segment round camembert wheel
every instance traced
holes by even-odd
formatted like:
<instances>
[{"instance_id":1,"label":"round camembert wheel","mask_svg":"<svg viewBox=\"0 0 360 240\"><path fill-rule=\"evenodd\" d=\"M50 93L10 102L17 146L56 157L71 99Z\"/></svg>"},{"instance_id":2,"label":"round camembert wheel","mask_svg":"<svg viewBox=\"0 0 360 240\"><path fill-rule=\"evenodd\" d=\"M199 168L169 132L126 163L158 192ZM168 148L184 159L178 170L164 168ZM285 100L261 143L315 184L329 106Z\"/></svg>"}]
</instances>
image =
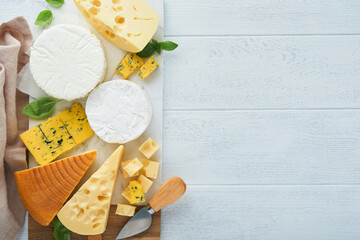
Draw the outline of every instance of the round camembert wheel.
<instances>
[{"instance_id":1,"label":"round camembert wheel","mask_svg":"<svg viewBox=\"0 0 360 240\"><path fill-rule=\"evenodd\" d=\"M126 143L139 137L147 128L150 122L152 113L151 104L147 94L141 86L127 80L113 80L102 84L95 88L89 96L86 103L86 114L91 127L98 136L103 140L109 143Z\"/></svg>"},{"instance_id":2,"label":"round camembert wheel","mask_svg":"<svg viewBox=\"0 0 360 240\"><path fill-rule=\"evenodd\" d=\"M36 40L31 50L30 63L30 70L37 85L49 95L56 98L70 101L79 98L84 97L102 81L106 72L106 63L105 54L99 39L87 29L79 26L68 24L60 24L52 27L44 31Z\"/></svg>"}]
</instances>

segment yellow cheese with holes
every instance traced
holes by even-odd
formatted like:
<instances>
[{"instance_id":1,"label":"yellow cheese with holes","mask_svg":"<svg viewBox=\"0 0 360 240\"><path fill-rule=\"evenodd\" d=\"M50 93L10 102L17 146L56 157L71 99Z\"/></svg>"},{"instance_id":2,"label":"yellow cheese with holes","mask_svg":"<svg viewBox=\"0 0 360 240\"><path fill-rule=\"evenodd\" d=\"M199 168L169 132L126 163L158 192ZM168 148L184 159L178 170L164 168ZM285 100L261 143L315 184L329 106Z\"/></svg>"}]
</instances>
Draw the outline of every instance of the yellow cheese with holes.
<instances>
[{"instance_id":1,"label":"yellow cheese with holes","mask_svg":"<svg viewBox=\"0 0 360 240\"><path fill-rule=\"evenodd\" d=\"M152 181L143 175L141 174L137 180L140 183L143 188L143 192L146 193L149 189L153 183L153 181Z\"/></svg>"},{"instance_id":2,"label":"yellow cheese with holes","mask_svg":"<svg viewBox=\"0 0 360 240\"><path fill-rule=\"evenodd\" d=\"M92 24L94 28L110 42L116 46L126 51L133 52L138 52L142 50L151 39L157 29L159 21L159 17L147 3L143 0L73 0L84 17Z\"/></svg>"},{"instance_id":3,"label":"yellow cheese with holes","mask_svg":"<svg viewBox=\"0 0 360 240\"><path fill-rule=\"evenodd\" d=\"M138 181L131 181L129 182L130 192L130 204L133 204L145 202L145 198L142 186L141 185Z\"/></svg>"},{"instance_id":4,"label":"yellow cheese with holes","mask_svg":"<svg viewBox=\"0 0 360 240\"><path fill-rule=\"evenodd\" d=\"M139 147L139 151L143 153L147 158L150 158L159 148L158 144L152 139L150 137Z\"/></svg>"},{"instance_id":5,"label":"yellow cheese with holes","mask_svg":"<svg viewBox=\"0 0 360 240\"><path fill-rule=\"evenodd\" d=\"M159 162L154 161L147 159L142 159L141 161L143 165L143 168L141 169L141 173L147 177L149 177L155 179L157 178L160 164Z\"/></svg>"},{"instance_id":6,"label":"yellow cheese with holes","mask_svg":"<svg viewBox=\"0 0 360 240\"><path fill-rule=\"evenodd\" d=\"M121 160L124 151L124 147L120 145L113 153L103 164L80 188L66 204L60 210L57 215L62 224L71 231L83 235L95 235L103 233L106 228L110 208L111 200L118 174Z\"/></svg>"},{"instance_id":7,"label":"yellow cheese with holes","mask_svg":"<svg viewBox=\"0 0 360 240\"><path fill-rule=\"evenodd\" d=\"M126 189L123 191L121 195L127 200L130 202L130 186L128 185Z\"/></svg>"},{"instance_id":8,"label":"yellow cheese with holes","mask_svg":"<svg viewBox=\"0 0 360 240\"><path fill-rule=\"evenodd\" d=\"M143 62L142 58L135 54L129 54L131 53L125 55L125 56L117 67L115 71L117 73L118 73L122 75L124 79L127 79L135 70L140 68L143 64Z\"/></svg>"},{"instance_id":9,"label":"yellow cheese with holes","mask_svg":"<svg viewBox=\"0 0 360 240\"><path fill-rule=\"evenodd\" d=\"M76 146L78 144L82 142L94 134L89 124L84 110L80 104L76 102L71 109L67 109L61 113L49 119L21 134L20 137L35 159L40 165L46 164L54 160L61 154Z\"/></svg>"},{"instance_id":10,"label":"yellow cheese with holes","mask_svg":"<svg viewBox=\"0 0 360 240\"><path fill-rule=\"evenodd\" d=\"M154 56L151 56L146 62L145 64L141 66L141 67L137 73L141 79L142 78L144 80L159 66L158 62L154 59Z\"/></svg>"},{"instance_id":11,"label":"yellow cheese with holes","mask_svg":"<svg viewBox=\"0 0 360 240\"><path fill-rule=\"evenodd\" d=\"M134 176L143 166L139 159L137 158L135 158L131 160L126 162L127 164L126 163L123 167L123 171L127 173L130 177Z\"/></svg>"},{"instance_id":12,"label":"yellow cheese with holes","mask_svg":"<svg viewBox=\"0 0 360 240\"><path fill-rule=\"evenodd\" d=\"M130 217L134 215L135 214L136 206L132 206L127 204L118 204L117 207L115 214L123 216L128 216Z\"/></svg>"}]
</instances>

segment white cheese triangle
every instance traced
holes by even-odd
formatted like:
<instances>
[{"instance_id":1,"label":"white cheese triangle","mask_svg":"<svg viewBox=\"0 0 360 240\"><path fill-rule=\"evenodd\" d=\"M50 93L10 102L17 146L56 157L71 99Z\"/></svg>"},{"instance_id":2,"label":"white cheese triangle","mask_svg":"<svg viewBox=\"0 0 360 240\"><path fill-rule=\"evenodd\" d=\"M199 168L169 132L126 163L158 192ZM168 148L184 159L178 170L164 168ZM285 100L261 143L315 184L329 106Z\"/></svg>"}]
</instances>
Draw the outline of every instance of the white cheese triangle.
<instances>
[{"instance_id":1,"label":"white cheese triangle","mask_svg":"<svg viewBox=\"0 0 360 240\"><path fill-rule=\"evenodd\" d=\"M81 187L67 203L60 210L57 215L62 224L71 231L83 235L95 235L103 233L105 231L109 214L111 201L112 196L119 170L120 162L125 148L121 144L114 152L103 164Z\"/></svg>"}]
</instances>

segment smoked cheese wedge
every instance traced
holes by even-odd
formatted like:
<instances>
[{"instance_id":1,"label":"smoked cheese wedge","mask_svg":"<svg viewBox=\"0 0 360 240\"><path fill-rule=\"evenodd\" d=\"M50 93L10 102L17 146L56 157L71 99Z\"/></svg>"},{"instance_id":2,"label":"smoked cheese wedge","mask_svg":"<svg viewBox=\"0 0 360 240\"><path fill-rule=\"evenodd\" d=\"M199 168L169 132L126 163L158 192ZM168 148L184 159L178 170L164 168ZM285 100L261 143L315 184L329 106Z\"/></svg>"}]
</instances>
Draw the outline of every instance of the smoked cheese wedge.
<instances>
[{"instance_id":1,"label":"smoked cheese wedge","mask_svg":"<svg viewBox=\"0 0 360 240\"><path fill-rule=\"evenodd\" d=\"M18 191L25 207L31 216L40 224L46 226L49 224L68 198L87 170L96 157L97 153L96 151L91 151L80 155L70 157L45 165L21 171L15 172L14 176Z\"/></svg>"}]
</instances>

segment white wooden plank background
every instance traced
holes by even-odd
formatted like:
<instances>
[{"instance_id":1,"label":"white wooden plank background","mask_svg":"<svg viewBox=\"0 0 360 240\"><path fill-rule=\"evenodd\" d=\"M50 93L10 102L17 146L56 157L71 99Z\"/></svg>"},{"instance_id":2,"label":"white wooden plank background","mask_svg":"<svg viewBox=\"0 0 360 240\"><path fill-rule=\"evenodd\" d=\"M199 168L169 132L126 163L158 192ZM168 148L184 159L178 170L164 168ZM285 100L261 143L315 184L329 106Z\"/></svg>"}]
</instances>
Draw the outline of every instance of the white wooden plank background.
<instances>
[{"instance_id":1,"label":"white wooden plank background","mask_svg":"<svg viewBox=\"0 0 360 240\"><path fill-rule=\"evenodd\" d=\"M163 210L161 239L198 239L305 240L309 239L332 240L360 239L360 138L360 0L294 0L290 1L272 0L165 0L165 31L167 38L179 43L179 49L170 53L165 53L164 80L164 156L163 173L164 179L174 175L182 176L188 184L188 192L179 202ZM27 15L31 0L0 0L0 22L18 15ZM26 239L26 228L18 239Z\"/></svg>"}]
</instances>

